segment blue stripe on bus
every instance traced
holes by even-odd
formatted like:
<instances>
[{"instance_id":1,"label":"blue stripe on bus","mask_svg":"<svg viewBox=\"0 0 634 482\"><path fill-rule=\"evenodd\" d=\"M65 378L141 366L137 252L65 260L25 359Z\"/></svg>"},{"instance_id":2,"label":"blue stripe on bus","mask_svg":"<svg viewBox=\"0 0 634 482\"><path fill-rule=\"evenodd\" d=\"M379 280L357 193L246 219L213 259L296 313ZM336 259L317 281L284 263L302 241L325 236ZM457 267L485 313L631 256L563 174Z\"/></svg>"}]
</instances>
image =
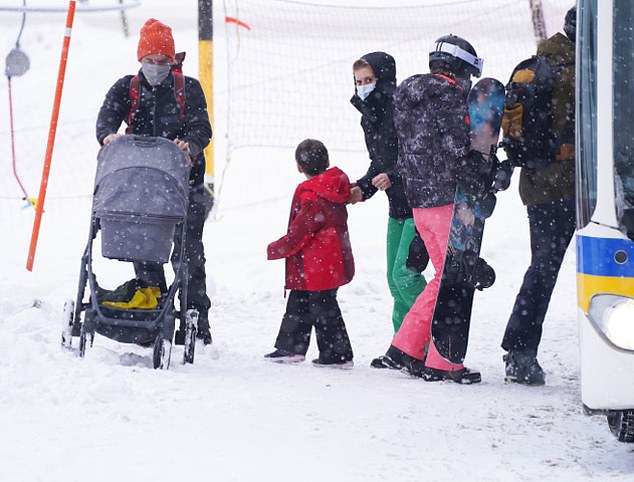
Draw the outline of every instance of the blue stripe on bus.
<instances>
[{"instance_id":1,"label":"blue stripe on bus","mask_svg":"<svg viewBox=\"0 0 634 482\"><path fill-rule=\"evenodd\" d=\"M626 239L604 238L599 238L577 235L577 273L599 276L618 277L634 277L634 242Z\"/></svg>"}]
</instances>

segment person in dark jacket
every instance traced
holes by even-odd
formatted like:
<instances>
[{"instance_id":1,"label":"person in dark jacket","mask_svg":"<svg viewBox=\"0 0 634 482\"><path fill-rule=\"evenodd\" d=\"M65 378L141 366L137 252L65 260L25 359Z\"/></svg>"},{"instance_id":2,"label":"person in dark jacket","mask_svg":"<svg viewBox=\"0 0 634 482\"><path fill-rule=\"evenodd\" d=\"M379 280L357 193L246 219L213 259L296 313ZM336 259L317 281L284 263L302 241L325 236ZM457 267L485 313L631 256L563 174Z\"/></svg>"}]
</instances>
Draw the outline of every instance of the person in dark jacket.
<instances>
[{"instance_id":1,"label":"person in dark jacket","mask_svg":"<svg viewBox=\"0 0 634 482\"><path fill-rule=\"evenodd\" d=\"M386 248L387 254L387 277L389 289L394 301L392 315L392 321L395 333L400 328L403 318L425 286L426 282L420 271L425 267L419 266L415 271L406 267L410 246L416 234L413 218L396 165L398 150L398 142L393 120L393 95L396 88L396 68L394 58L385 52L372 52L363 56L352 64L355 84L355 92L350 101L362 115L361 123L365 136L365 141L371 162L366 174L357 181L351 192L351 203L371 198L378 190L385 191L389 202L389 211ZM384 367L378 358L372 365L378 368Z\"/></svg>"},{"instance_id":2,"label":"person in dark jacket","mask_svg":"<svg viewBox=\"0 0 634 482\"><path fill-rule=\"evenodd\" d=\"M319 141L307 138L298 145L295 155L298 171L306 176L307 180L298 185L293 197L287 233L278 240L268 245L267 254L268 259L286 259L286 278L285 289L290 289L287 305L275 344L276 350L264 356L273 362L290 363L304 361L309 345L312 326L314 326L320 355L313 364L343 367L352 366L353 353L342 315L337 302L337 289L351 281L354 274L354 262L348 233L346 204L350 195L350 183L346 174L337 167L329 168L329 157L325 146Z\"/></svg>"},{"instance_id":3,"label":"person in dark jacket","mask_svg":"<svg viewBox=\"0 0 634 482\"><path fill-rule=\"evenodd\" d=\"M537 55L545 57L556 68L557 73L554 79L552 109L554 135L559 149L553 160L546 167L531 169L523 167L520 176L520 197L527 208L530 232L531 261L518 294L502 340L502 348L508 353L504 354L506 381L529 385L544 385L546 375L537 360L537 353L542 334L542 327L550 300L565 253L575 230L575 150L574 143L575 121L574 111L576 7L572 7L566 14L564 29L565 34L557 33L538 45Z\"/></svg>"},{"instance_id":4,"label":"person in dark jacket","mask_svg":"<svg viewBox=\"0 0 634 482\"><path fill-rule=\"evenodd\" d=\"M119 136L118 130L124 121L128 126L126 133L135 135L161 137L173 140L191 162L190 189L185 252L189 266L188 299L180 302L188 309L198 309L199 316L197 336L207 345L212 341L208 319L210 304L206 291L205 257L202 240L203 226L211 204L211 197L204 186L205 160L203 150L209 143L212 133L204 94L199 81L174 71L176 54L171 28L155 19L150 19L141 27L137 55L142 67L137 75L127 75L117 80L107 93L98 115L96 126L97 141L103 146ZM157 286L165 293L167 289L163 266L159 264L134 262L136 277ZM176 265L178 261L179 239L175 238L172 261ZM178 88L184 88L184 94L177 92ZM179 87L178 78L184 84Z\"/></svg>"},{"instance_id":5,"label":"person in dark jacket","mask_svg":"<svg viewBox=\"0 0 634 482\"><path fill-rule=\"evenodd\" d=\"M453 210L454 197L459 183L467 192L477 194L486 190L488 181L478 173L482 158L470 150L470 135L467 100L471 76L480 77L482 61L467 41L454 35L445 35L436 41L429 55L430 73L411 76L399 85L394 96L394 121L399 141L398 166L417 229L423 239L435 270L434 278L430 281L405 317L386 354L382 357L385 364L397 368L404 368L411 374L427 381L450 380L460 383L475 383L480 381L480 373L445 359L438 353L431 338L431 323L445 258Z\"/></svg>"}]
</instances>

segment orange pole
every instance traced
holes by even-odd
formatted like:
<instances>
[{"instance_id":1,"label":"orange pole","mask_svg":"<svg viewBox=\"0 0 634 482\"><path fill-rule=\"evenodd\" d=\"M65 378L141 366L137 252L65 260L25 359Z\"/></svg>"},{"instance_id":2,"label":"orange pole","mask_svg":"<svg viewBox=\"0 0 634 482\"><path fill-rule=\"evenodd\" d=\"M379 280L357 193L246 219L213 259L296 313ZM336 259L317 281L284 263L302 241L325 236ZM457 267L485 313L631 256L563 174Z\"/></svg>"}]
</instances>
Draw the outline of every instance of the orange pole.
<instances>
[{"instance_id":1,"label":"orange pole","mask_svg":"<svg viewBox=\"0 0 634 482\"><path fill-rule=\"evenodd\" d=\"M27 261L26 269L32 271L35 254L46 193L49 175L58 119L66 67L76 3L76 0L70 0L68 8L63 44L59 68L52 115L49 129L49 133L39 193L36 203L36 211Z\"/></svg>"}]
</instances>

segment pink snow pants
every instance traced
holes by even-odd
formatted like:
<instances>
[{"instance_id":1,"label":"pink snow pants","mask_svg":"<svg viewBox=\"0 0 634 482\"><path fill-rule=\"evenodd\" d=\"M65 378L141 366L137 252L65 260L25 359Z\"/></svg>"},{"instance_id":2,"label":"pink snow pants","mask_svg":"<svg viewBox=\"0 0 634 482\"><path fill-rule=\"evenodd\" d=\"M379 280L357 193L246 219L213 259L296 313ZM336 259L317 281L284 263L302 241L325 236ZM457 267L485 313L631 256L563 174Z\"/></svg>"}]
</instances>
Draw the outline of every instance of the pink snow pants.
<instances>
[{"instance_id":1,"label":"pink snow pants","mask_svg":"<svg viewBox=\"0 0 634 482\"><path fill-rule=\"evenodd\" d=\"M448 241L453 211L453 204L429 208L413 208L413 215L415 224L424 242L435 270L435 275L418 297L403 320L401 327L393 338L392 345L407 354L421 360L425 358L425 348L429 344L425 366L432 368L449 371L455 371L463 368L463 364L454 364L442 357L437 351L431 338L431 324L443 268Z\"/></svg>"}]
</instances>

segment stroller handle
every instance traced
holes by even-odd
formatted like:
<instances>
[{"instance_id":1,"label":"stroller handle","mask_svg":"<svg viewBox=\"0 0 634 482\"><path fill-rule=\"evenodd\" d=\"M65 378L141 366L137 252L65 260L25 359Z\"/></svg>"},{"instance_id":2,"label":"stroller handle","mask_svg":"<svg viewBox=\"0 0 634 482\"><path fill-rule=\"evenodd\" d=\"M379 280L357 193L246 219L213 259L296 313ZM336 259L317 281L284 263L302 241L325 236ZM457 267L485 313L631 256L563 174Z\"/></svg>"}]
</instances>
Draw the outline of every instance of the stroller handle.
<instances>
[{"instance_id":1,"label":"stroller handle","mask_svg":"<svg viewBox=\"0 0 634 482\"><path fill-rule=\"evenodd\" d=\"M133 135L132 137L134 141L134 145L141 148L148 148L155 147L159 139L163 140L163 138L137 135Z\"/></svg>"}]
</instances>

